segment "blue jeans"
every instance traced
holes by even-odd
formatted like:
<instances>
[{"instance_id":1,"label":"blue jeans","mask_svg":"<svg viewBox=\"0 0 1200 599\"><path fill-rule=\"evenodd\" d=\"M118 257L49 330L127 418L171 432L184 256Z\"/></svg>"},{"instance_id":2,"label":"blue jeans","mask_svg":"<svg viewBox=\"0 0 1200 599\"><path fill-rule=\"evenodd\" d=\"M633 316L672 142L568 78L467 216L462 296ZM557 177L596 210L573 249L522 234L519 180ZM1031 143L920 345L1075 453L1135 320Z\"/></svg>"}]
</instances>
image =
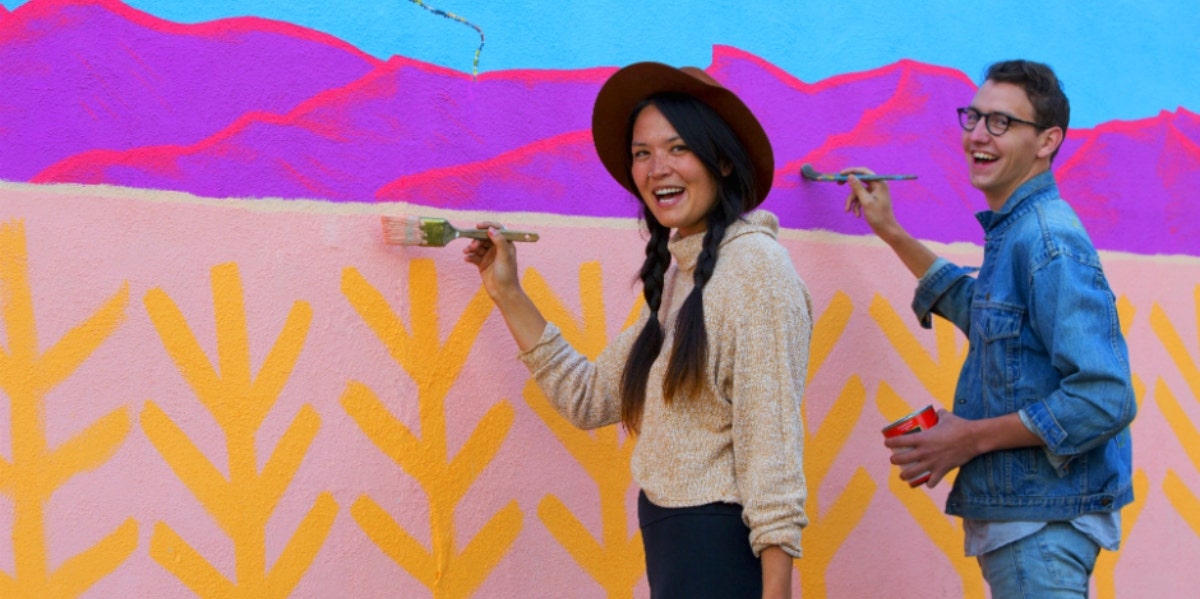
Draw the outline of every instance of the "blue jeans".
<instances>
[{"instance_id":1,"label":"blue jeans","mask_svg":"<svg viewBox=\"0 0 1200 599\"><path fill-rule=\"evenodd\" d=\"M1100 547L1086 535L1067 522L1052 522L1036 533L978 557L981 570L990 587L993 599L1035 599L1087 598L1089 590L1089 581Z\"/></svg>"}]
</instances>

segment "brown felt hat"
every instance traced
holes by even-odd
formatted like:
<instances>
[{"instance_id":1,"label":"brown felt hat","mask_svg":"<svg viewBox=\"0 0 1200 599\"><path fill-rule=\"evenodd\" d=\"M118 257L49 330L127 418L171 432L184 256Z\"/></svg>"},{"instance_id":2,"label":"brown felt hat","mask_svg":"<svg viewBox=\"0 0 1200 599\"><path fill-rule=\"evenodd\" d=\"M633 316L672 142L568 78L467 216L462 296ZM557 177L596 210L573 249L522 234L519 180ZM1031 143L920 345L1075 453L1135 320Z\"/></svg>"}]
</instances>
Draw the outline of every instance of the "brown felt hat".
<instances>
[{"instance_id":1,"label":"brown felt hat","mask_svg":"<svg viewBox=\"0 0 1200 599\"><path fill-rule=\"evenodd\" d=\"M635 107L650 96L664 92L675 92L693 96L712 108L733 130L747 150L753 165L757 195L746 207L747 212L765 199L773 183L774 159L771 144L759 121L741 100L704 71L695 67L676 68L658 62L641 62L624 67L612 75L601 88L593 108L592 131L595 148L603 164L616 181L637 196L637 189L629 184L630 150L626 136L630 116Z\"/></svg>"}]
</instances>

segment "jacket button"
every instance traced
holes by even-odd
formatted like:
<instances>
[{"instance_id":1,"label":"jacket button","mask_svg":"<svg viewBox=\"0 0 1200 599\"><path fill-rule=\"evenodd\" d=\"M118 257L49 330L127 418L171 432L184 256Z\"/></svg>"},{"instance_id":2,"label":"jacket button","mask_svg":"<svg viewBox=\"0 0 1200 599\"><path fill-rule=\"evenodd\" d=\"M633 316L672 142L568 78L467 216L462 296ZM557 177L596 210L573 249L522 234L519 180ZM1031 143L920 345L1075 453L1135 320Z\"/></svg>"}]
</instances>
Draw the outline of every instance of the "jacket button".
<instances>
[{"instance_id":1,"label":"jacket button","mask_svg":"<svg viewBox=\"0 0 1200 599\"><path fill-rule=\"evenodd\" d=\"M1114 500L1110 497L1105 497L1100 500L1100 504L1104 507L1108 507L1112 505Z\"/></svg>"}]
</instances>

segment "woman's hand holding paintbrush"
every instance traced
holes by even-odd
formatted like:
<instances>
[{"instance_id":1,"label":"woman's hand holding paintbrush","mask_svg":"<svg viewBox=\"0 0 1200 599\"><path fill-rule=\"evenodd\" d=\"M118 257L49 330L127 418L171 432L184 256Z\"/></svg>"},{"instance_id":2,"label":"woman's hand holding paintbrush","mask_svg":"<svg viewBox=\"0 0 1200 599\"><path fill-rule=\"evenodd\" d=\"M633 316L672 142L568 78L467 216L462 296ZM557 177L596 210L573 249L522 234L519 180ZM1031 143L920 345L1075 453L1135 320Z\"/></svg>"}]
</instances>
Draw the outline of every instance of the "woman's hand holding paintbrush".
<instances>
[{"instance_id":1,"label":"woman's hand holding paintbrush","mask_svg":"<svg viewBox=\"0 0 1200 599\"><path fill-rule=\"evenodd\" d=\"M477 231L484 234L483 238L474 238L463 251L466 262L477 265L484 288L499 309L520 350L525 351L532 348L539 341L547 323L532 301L521 288L516 257L516 247L505 233L511 233L495 222L479 223Z\"/></svg>"},{"instance_id":2,"label":"woman's hand holding paintbrush","mask_svg":"<svg viewBox=\"0 0 1200 599\"><path fill-rule=\"evenodd\" d=\"M385 240L388 244L412 246L443 247L456 238L488 239L488 233L481 229L460 229L455 227L445 219L440 218L401 216L383 216L382 221ZM540 238L537 233L522 231L511 231L501 228L500 233L504 238L512 241L535 242Z\"/></svg>"}]
</instances>

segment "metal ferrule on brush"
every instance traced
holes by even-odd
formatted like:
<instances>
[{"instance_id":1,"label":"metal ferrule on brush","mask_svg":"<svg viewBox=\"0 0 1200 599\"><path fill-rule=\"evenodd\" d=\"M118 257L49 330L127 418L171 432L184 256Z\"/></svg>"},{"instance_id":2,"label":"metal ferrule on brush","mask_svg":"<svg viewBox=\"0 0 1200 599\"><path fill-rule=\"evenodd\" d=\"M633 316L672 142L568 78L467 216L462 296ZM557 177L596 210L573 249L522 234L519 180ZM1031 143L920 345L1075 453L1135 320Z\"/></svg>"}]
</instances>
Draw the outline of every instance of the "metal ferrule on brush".
<instances>
[{"instance_id":1,"label":"metal ferrule on brush","mask_svg":"<svg viewBox=\"0 0 1200 599\"><path fill-rule=\"evenodd\" d=\"M443 219L428 218L422 217L419 219L420 225L420 229L421 245L428 246L442 247L446 245L455 238L453 231L447 226L448 222Z\"/></svg>"}]
</instances>

